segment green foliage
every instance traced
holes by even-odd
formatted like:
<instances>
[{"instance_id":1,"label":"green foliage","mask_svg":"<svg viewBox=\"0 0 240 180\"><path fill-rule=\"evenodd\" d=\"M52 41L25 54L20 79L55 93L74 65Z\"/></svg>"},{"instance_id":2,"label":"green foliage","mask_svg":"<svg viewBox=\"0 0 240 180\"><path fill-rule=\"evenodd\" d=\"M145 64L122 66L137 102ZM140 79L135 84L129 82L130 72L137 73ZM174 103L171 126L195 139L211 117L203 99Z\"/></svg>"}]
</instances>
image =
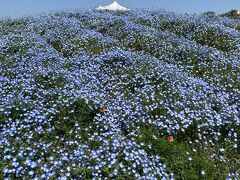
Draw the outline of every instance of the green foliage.
<instances>
[{"instance_id":1,"label":"green foliage","mask_svg":"<svg viewBox=\"0 0 240 180\"><path fill-rule=\"evenodd\" d=\"M10 120L10 122L15 122L18 118L18 120L22 120L25 116L24 115L26 109L30 109L35 105L33 105L29 103L22 103L17 101L10 107L6 107L2 110L4 111L0 111L0 127L6 123L6 122Z\"/></svg>"},{"instance_id":2,"label":"green foliage","mask_svg":"<svg viewBox=\"0 0 240 180\"><path fill-rule=\"evenodd\" d=\"M85 101L81 99L76 99L72 104L68 106L64 106L58 109L59 113L55 115L51 122L52 126L54 126L58 135L63 135L69 131L74 128L75 124L77 123L82 127L86 127L92 122L94 117L96 113L96 110L93 110Z\"/></svg>"},{"instance_id":3,"label":"green foliage","mask_svg":"<svg viewBox=\"0 0 240 180\"><path fill-rule=\"evenodd\" d=\"M55 40L50 44L53 46L54 50L55 49L63 55L63 57L71 57L72 56L72 52L68 50L65 49L63 44L61 40L59 39L57 39ZM41 33L44 34L43 30Z\"/></svg>"},{"instance_id":4,"label":"green foliage","mask_svg":"<svg viewBox=\"0 0 240 180\"><path fill-rule=\"evenodd\" d=\"M208 15L206 16L215 15L217 14L213 11L206 11L208 12L204 12L203 15Z\"/></svg>"},{"instance_id":5,"label":"green foliage","mask_svg":"<svg viewBox=\"0 0 240 180\"><path fill-rule=\"evenodd\" d=\"M137 23L145 26L151 26L151 21L146 19L139 18L137 21Z\"/></svg>"},{"instance_id":6,"label":"green foliage","mask_svg":"<svg viewBox=\"0 0 240 180\"><path fill-rule=\"evenodd\" d=\"M240 25L235 28L237 29L235 30L240 31Z\"/></svg>"},{"instance_id":7,"label":"green foliage","mask_svg":"<svg viewBox=\"0 0 240 180\"><path fill-rule=\"evenodd\" d=\"M76 168L75 170L72 170L71 174L72 174L71 178L76 179L80 177L80 176L84 178L82 179L91 179L93 178L92 173L93 172L85 167L78 167L80 168Z\"/></svg>"},{"instance_id":8,"label":"green foliage","mask_svg":"<svg viewBox=\"0 0 240 180\"><path fill-rule=\"evenodd\" d=\"M0 23L0 33L1 33L5 35L9 34L12 30L24 28L27 24L28 23L27 19L23 18L19 19L14 19L8 18L4 20L1 20Z\"/></svg>"},{"instance_id":9,"label":"green foliage","mask_svg":"<svg viewBox=\"0 0 240 180\"><path fill-rule=\"evenodd\" d=\"M42 30L42 31L38 33L42 36L47 32L45 30Z\"/></svg>"},{"instance_id":10,"label":"green foliage","mask_svg":"<svg viewBox=\"0 0 240 180\"><path fill-rule=\"evenodd\" d=\"M7 54L12 55L13 55L20 51L20 47L18 46L13 46L9 48Z\"/></svg>"},{"instance_id":11,"label":"green foliage","mask_svg":"<svg viewBox=\"0 0 240 180\"><path fill-rule=\"evenodd\" d=\"M142 51L143 49L142 45L140 43L136 42L131 44L130 44L127 46L131 49L133 49L137 51Z\"/></svg>"},{"instance_id":12,"label":"green foliage","mask_svg":"<svg viewBox=\"0 0 240 180\"><path fill-rule=\"evenodd\" d=\"M52 44L53 48L60 52L63 46L61 42L61 40L56 40L52 42Z\"/></svg>"},{"instance_id":13,"label":"green foliage","mask_svg":"<svg viewBox=\"0 0 240 180\"><path fill-rule=\"evenodd\" d=\"M228 52L232 50L233 49L232 44L232 43L234 40L229 38L227 35L223 36L224 35L218 36L215 31L211 29L207 29L207 31L202 32L200 31L196 33L195 32L194 39L197 43L199 43L203 45L208 45L208 46L216 48L224 52Z\"/></svg>"},{"instance_id":14,"label":"green foliage","mask_svg":"<svg viewBox=\"0 0 240 180\"><path fill-rule=\"evenodd\" d=\"M102 33L104 36L107 32L107 28L103 27L99 28L98 32ZM93 27L92 29L94 29ZM95 28L96 28L96 27L95 26Z\"/></svg>"},{"instance_id":15,"label":"green foliage","mask_svg":"<svg viewBox=\"0 0 240 180\"><path fill-rule=\"evenodd\" d=\"M235 10L232 10L226 13L221 15L222 16L224 16L230 18L236 19L240 19L240 14L238 14L238 10L234 9Z\"/></svg>"},{"instance_id":16,"label":"green foliage","mask_svg":"<svg viewBox=\"0 0 240 180\"><path fill-rule=\"evenodd\" d=\"M5 63L6 63L6 56L4 55L0 55L0 62Z\"/></svg>"},{"instance_id":17,"label":"green foliage","mask_svg":"<svg viewBox=\"0 0 240 180\"><path fill-rule=\"evenodd\" d=\"M108 58L110 59L104 61L103 67L109 68L107 67L113 68L117 68L119 64L121 64L125 65L126 64L124 59L118 58L114 58L116 57L112 58Z\"/></svg>"},{"instance_id":18,"label":"green foliage","mask_svg":"<svg viewBox=\"0 0 240 180\"><path fill-rule=\"evenodd\" d=\"M126 11L114 11L113 14L117 16L126 16L128 12ZM113 12L111 11L110 11L111 13Z\"/></svg>"},{"instance_id":19,"label":"green foliage","mask_svg":"<svg viewBox=\"0 0 240 180\"><path fill-rule=\"evenodd\" d=\"M66 79L65 79L64 75L60 74L57 74L53 72L46 75L42 75L42 74L35 75L35 78L34 78L37 85L42 86L47 89L55 88L60 87L64 87L65 83L66 83Z\"/></svg>"},{"instance_id":20,"label":"green foliage","mask_svg":"<svg viewBox=\"0 0 240 180\"><path fill-rule=\"evenodd\" d=\"M224 162L213 160L210 155L219 150L216 146L213 150L213 148L205 149L202 148L201 144L193 146L188 144L186 139L194 139L192 136L197 133L192 134L192 132L197 132L196 126L192 126L187 130L185 135L181 134L177 134L174 136L174 140L171 144L167 140L167 136L169 135L164 129L160 129L153 125L142 125L139 131L140 132L139 139L138 137L139 142L144 143L144 149L150 154L155 155L159 155L161 160L166 166L168 171L174 173L176 179L224 179L228 175L229 171L234 171L235 166L230 166L231 163L226 161ZM205 175L201 175L201 171L205 171Z\"/></svg>"}]
</instances>

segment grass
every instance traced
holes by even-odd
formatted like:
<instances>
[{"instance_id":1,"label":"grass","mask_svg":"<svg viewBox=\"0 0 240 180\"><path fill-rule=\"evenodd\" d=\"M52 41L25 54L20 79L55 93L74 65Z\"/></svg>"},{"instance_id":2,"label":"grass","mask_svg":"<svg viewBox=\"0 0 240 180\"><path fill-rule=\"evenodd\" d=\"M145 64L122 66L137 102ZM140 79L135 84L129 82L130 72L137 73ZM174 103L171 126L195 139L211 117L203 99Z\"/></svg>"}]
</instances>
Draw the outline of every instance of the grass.
<instances>
[{"instance_id":1,"label":"grass","mask_svg":"<svg viewBox=\"0 0 240 180\"><path fill-rule=\"evenodd\" d=\"M218 147L211 147L206 150L201 143L194 143L194 149L192 144L189 144L189 139L193 140L197 138L193 134L194 131L196 136L198 129L193 126L191 127L183 133L175 134L174 136L174 140L171 144L167 140L168 133L167 133L162 129L160 129L154 126L147 126L143 124L140 129L139 133L140 132L138 140L143 143L146 151L150 154L155 155L159 155L163 163L166 164L168 171L174 173L176 179L225 179L229 172L237 169L238 167L237 162L230 154L234 152L230 152L222 153L222 156L227 160L223 162L215 160L211 158L211 154L218 154ZM204 172L204 174L201 173Z\"/></svg>"},{"instance_id":2,"label":"grass","mask_svg":"<svg viewBox=\"0 0 240 180\"><path fill-rule=\"evenodd\" d=\"M57 135L63 135L73 129L76 123L78 123L80 126L85 127L89 126L91 124L96 113L96 110L92 110L83 100L79 99L73 102L73 104L66 106L62 107L58 110L59 112L58 114L54 115L54 116L51 122L51 126L52 126L55 128Z\"/></svg>"}]
</instances>

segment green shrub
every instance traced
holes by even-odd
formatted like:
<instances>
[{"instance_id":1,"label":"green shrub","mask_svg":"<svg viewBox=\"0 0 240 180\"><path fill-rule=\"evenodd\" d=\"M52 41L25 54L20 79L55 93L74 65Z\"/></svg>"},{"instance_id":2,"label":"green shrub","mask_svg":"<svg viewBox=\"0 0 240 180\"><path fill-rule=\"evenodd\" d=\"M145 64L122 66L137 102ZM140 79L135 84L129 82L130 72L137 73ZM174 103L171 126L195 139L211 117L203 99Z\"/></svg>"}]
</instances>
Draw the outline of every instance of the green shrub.
<instances>
[{"instance_id":1,"label":"green shrub","mask_svg":"<svg viewBox=\"0 0 240 180\"><path fill-rule=\"evenodd\" d=\"M58 135L63 135L75 127L75 123L77 123L82 127L86 127L92 122L94 117L96 114L96 110L88 105L83 99L76 99L71 105L67 106L68 105L59 108L59 113L55 115L51 122L52 126L54 126Z\"/></svg>"},{"instance_id":2,"label":"green shrub","mask_svg":"<svg viewBox=\"0 0 240 180\"><path fill-rule=\"evenodd\" d=\"M65 79L64 75L60 74L57 74L53 72L52 72L45 75L41 75L43 74L36 75L34 79L35 79L36 84L40 86L44 86L47 89L55 88L60 87L64 87L65 83L66 83L66 79Z\"/></svg>"}]
</instances>

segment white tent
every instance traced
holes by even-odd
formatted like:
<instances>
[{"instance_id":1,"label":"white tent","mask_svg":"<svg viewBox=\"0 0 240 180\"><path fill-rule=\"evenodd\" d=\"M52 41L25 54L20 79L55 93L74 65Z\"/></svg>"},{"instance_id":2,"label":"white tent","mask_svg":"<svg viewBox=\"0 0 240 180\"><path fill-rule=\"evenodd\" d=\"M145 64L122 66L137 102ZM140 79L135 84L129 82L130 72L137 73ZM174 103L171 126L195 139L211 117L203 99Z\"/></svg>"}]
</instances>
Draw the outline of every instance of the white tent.
<instances>
[{"instance_id":1,"label":"white tent","mask_svg":"<svg viewBox=\"0 0 240 180\"><path fill-rule=\"evenodd\" d=\"M113 3L107 6L100 6L97 8L95 9L100 10L111 10L112 11L117 10L122 11L126 11L131 10L120 5L115 1Z\"/></svg>"},{"instance_id":2,"label":"white tent","mask_svg":"<svg viewBox=\"0 0 240 180\"><path fill-rule=\"evenodd\" d=\"M104 10L104 7L100 5L98 8L95 9L99 10Z\"/></svg>"}]
</instances>

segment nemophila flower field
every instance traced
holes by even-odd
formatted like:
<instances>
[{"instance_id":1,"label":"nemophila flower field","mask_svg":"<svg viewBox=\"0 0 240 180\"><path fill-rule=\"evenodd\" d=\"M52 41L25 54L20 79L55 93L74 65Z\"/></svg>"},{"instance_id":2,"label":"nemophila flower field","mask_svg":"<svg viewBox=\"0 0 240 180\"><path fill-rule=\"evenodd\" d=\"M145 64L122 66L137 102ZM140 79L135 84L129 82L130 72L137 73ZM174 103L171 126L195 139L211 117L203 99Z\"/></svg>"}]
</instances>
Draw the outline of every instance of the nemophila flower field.
<instances>
[{"instance_id":1,"label":"nemophila flower field","mask_svg":"<svg viewBox=\"0 0 240 180\"><path fill-rule=\"evenodd\" d=\"M80 12L62 12L34 17L30 17L13 20L5 19L0 21L0 171L2 179L145 179L240 179L240 121L239 116L240 78L240 21L211 14L207 15L183 15L160 10L156 11L102 12L98 11Z\"/></svg>"}]
</instances>

